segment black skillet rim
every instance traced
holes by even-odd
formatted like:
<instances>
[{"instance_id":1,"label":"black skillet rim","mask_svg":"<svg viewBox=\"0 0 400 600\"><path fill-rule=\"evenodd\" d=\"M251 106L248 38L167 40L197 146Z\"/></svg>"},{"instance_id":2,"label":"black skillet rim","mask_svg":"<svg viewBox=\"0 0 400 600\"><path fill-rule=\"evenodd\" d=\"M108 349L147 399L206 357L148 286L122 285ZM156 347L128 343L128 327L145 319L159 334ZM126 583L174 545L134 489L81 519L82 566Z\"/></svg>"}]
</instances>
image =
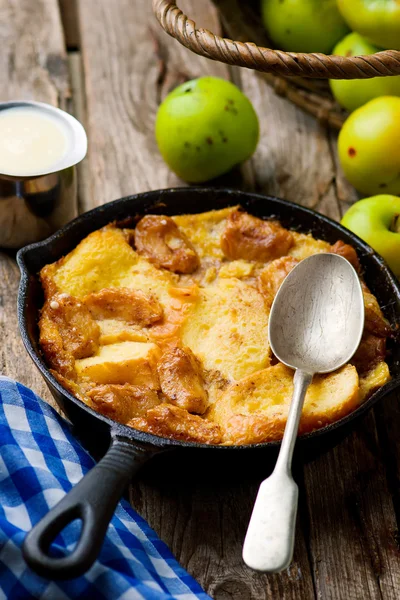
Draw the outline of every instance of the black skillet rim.
<instances>
[{"instance_id":1,"label":"black skillet rim","mask_svg":"<svg viewBox=\"0 0 400 600\"><path fill-rule=\"evenodd\" d=\"M144 199L142 212L146 212L146 199L153 198L149 208L163 202L163 195L196 193L200 195L212 193L233 198L231 202L227 202L226 206L241 204L240 199L271 200L277 207L282 206L311 216L341 233L352 240L357 250L371 256L383 271L388 282L400 299L400 284L382 257L359 237L333 220L311 209L283 199L271 196L227 188L180 187L154 190L123 197L97 207L80 215L46 239L26 246L17 252L17 262L21 272L21 276L17 304L18 320L21 336L26 350L46 382L61 395L96 418L106 423L113 434L139 442L161 448L176 448L187 447L199 449L210 449L222 451L239 450L243 452L260 448L279 448L281 441L275 441L246 445L214 445L183 441L165 438L137 430L118 423L93 410L80 400L76 398L57 381L49 371L43 359L36 351L32 345L29 337L25 312L30 275L37 277L37 273L30 274L24 257L37 249L49 247L57 240L91 219L91 215L111 211L116 206ZM298 442L303 443L317 439L337 430L366 413L373 405L400 385L400 374L383 386L366 401L348 415L337 421L324 427L298 437ZM279 214L273 216L279 218ZM100 227L96 226L92 231Z\"/></svg>"}]
</instances>

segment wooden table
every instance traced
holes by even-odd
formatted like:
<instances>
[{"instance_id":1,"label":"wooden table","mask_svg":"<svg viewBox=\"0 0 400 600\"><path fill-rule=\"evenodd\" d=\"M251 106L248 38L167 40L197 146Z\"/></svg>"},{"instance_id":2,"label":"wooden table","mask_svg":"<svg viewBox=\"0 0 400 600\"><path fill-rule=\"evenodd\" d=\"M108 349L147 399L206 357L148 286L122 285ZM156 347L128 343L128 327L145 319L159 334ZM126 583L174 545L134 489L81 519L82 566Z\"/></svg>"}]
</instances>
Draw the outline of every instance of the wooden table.
<instances>
[{"instance_id":1,"label":"wooden table","mask_svg":"<svg viewBox=\"0 0 400 600\"><path fill-rule=\"evenodd\" d=\"M232 69L194 55L166 35L151 16L151 0L61 0L61 13L57 0L0 0L0 100L31 99L53 103L75 114L87 127L90 145L88 156L80 168L79 207L81 211L131 193L183 184L166 167L157 150L153 134L155 114L160 101L177 83L206 73L233 79L251 99L260 118L261 138L256 154L241 170L223 179L223 184L278 195L313 208L337 219L356 195L344 180L337 164L336 135L276 95L255 72ZM145 470L130 492L133 506L144 516L184 566L215 600L285 599L386 600L400 598L400 557L397 519L400 515L399 479L400 475L400 422L399 397L390 396L367 417L357 430L334 450L302 468L298 476L301 497L294 562L286 573L271 576L257 575L245 567L241 558L241 546L259 481L266 474L261 463L254 477L238 472L235 482L214 478L211 482L201 474L176 473L172 464L170 474L153 467ZM25 353L18 332L15 308L19 275L12 253L0 253L0 371L28 385L54 405L39 375ZM217 14L209 0L181 0L181 5L203 25L217 32L219 26Z\"/></svg>"}]
</instances>

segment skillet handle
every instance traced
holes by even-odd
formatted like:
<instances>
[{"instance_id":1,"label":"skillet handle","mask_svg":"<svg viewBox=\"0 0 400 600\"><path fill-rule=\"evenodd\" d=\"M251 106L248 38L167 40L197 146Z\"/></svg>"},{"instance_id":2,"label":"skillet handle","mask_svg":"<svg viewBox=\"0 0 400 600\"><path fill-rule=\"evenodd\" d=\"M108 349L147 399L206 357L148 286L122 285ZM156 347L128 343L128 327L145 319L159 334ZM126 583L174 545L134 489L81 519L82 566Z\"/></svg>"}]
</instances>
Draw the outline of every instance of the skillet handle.
<instances>
[{"instance_id":1,"label":"skillet handle","mask_svg":"<svg viewBox=\"0 0 400 600\"><path fill-rule=\"evenodd\" d=\"M25 539L22 550L25 561L37 574L50 579L67 579L80 576L88 570L97 558L110 521L118 502L131 478L148 459L157 451L148 447L136 445L115 436L108 452L56 506L34 526ZM81 534L74 549L66 556L59 558L50 556L50 547L56 536L70 523L77 518L82 520Z\"/></svg>"}]
</instances>

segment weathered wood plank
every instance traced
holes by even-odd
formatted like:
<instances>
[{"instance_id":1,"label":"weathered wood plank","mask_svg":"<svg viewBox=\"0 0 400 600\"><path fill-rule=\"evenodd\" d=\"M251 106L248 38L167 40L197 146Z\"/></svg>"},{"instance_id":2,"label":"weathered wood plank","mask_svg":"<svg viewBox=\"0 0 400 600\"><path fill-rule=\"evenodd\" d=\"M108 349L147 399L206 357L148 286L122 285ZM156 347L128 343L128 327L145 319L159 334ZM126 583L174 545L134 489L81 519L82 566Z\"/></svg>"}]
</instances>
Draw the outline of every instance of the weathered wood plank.
<instances>
[{"instance_id":1,"label":"weathered wood plank","mask_svg":"<svg viewBox=\"0 0 400 600\"><path fill-rule=\"evenodd\" d=\"M392 494L398 521L399 523L400 515L400 464L399 460L400 454L400 438L399 434L400 426L400 392L394 392L375 407L374 412L375 412L380 445L388 472L390 490Z\"/></svg>"},{"instance_id":2,"label":"weathered wood plank","mask_svg":"<svg viewBox=\"0 0 400 600\"><path fill-rule=\"evenodd\" d=\"M283 197L321 211L336 219L358 198L356 191L345 179L338 163L336 133L328 133L326 127L315 119L307 116L278 94L278 89L264 87L265 75L243 69L232 69L239 84L242 78L245 91L259 100L258 111L261 117L261 129L260 144L253 161L253 173L257 174L251 183L254 187L271 194L280 192ZM270 45L259 15L259 2L252 0L244 4L237 0L214 0L215 5L219 7L223 26L228 36L244 41L252 41L262 46ZM318 84L319 91L326 97L327 107L331 101L327 82L321 80ZM304 79L296 79L303 87L311 84ZM279 134L276 140L274 136L275 129ZM315 87L316 81L310 82ZM276 127L278 122L283 127ZM264 164L267 157L268 165Z\"/></svg>"},{"instance_id":3,"label":"weathered wood plank","mask_svg":"<svg viewBox=\"0 0 400 600\"><path fill-rule=\"evenodd\" d=\"M72 95L71 112L87 129L87 114L81 53L77 51L68 52L68 60ZM78 180L78 212L83 212L91 207L91 196L90 173L89 162L87 158L77 166Z\"/></svg>"},{"instance_id":4,"label":"weathered wood plank","mask_svg":"<svg viewBox=\"0 0 400 600\"><path fill-rule=\"evenodd\" d=\"M56 0L42 0L35 2L28 0L0 0L0 101L15 99L29 99L47 102L68 109L70 98L68 72L63 33ZM0 368L2 373L14 378L31 387L54 406L55 405L41 377L26 353L19 335L16 312L16 303L19 274L14 258L11 254L0 253L0 338L2 342L0 349Z\"/></svg>"},{"instance_id":5,"label":"weathered wood plank","mask_svg":"<svg viewBox=\"0 0 400 600\"><path fill-rule=\"evenodd\" d=\"M75 50L79 49L80 43L80 33L77 8L77 0L58 0L59 2L60 11L64 32L66 45L69 50Z\"/></svg>"},{"instance_id":6,"label":"weathered wood plank","mask_svg":"<svg viewBox=\"0 0 400 600\"><path fill-rule=\"evenodd\" d=\"M268 576L256 573L247 568L242 561L242 545L261 478L268 475L270 467L265 464L265 459L259 456L260 464L256 469L253 461L247 464L233 456L230 461L214 464L215 458L180 461L174 464L172 456L162 460L158 466L150 467L143 473L138 484L131 487L131 499L135 508L141 513L169 546L176 557L215 600L275 600L279 598L287 600L312 600L314 593L306 547L299 522L293 563L285 573Z\"/></svg>"},{"instance_id":7,"label":"weathered wood plank","mask_svg":"<svg viewBox=\"0 0 400 600\"><path fill-rule=\"evenodd\" d=\"M399 542L400 502L400 442L399 438L400 422L400 394L398 391L393 393L378 404L374 410L377 426L379 443L386 469L388 481L389 492L391 494L397 519L397 528L393 533L393 537L395 541L394 546L398 553L400 549ZM392 587L399 597L400 586L397 580L397 587ZM395 582L395 576L391 578Z\"/></svg>"},{"instance_id":8,"label":"weathered wood plank","mask_svg":"<svg viewBox=\"0 0 400 600\"><path fill-rule=\"evenodd\" d=\"M310 544L314 565L316 588L320 597L333 600L366 598L395 600L399 596L400 584L400 563L396 517L386 475L386 467L377 436L374 417L372 412L352 435L331 452L305 468L305 483L307 491L310 520Z\"/></svg>"},{"instance_id":9,"label":"weathered wood plank","mask_svg":"<svg viewBox=\"0 0 400 600\"><path fill-rule=\"evenodd\" d=\"M79 3L79 12L88 114L90 172L92 176L91 187L93 205L98 205L122 196L151 189L184 184L169 171L158 152L154 136L154 120L160 97L179 83L207 72L224 76L227 72L226 67L195 56L183 48L178 49L176 44L160 28L152 16L150 2L143 0L134 3L130 0L119 0L115 2L86 0ZM212 7L208 4L208 18L214 14ZM188 10L194 11L196 3L191 1Z\"/></svg>"},{"instance_id":10,"label":"weathered wood plank","mask_svg":"<svg viewBox=\"0 0 400 600\"><path fill-rule=\"evenodd\" d=\"M13 255L9 255L4 252L0 252L0 338L2 342L0 349L0 374L9 376L26 385L55 406L55 402L52 398L42 378L28 356L24 348L20 337L17 320L16 303L19 280L19 271Z\"/></svg>"},{"instance_id":11,"label":"weathered wood plank","mask_svg":"<svg viewBox=\"0 0 400 600\"><path fill-rule=\"evenodd\" d=\"M313 118L303 113L289 102L277 96L267 84L253 72L244 69L240 71L238 83L251 100L259 117L260 123L260 142L252 160L254 178L252 184L255 190L282 197L322 212L335 219L341 216L335 190L336 172L332 161L329 141L326 130Z\"/></svg>"},{"instance_id":12,"label":"weathered wood plank","mask_svg":"<svg viewBox=\"0 0 400 600\"><path fill-rule=\"evenodd\" d=\"M5 101L13 99L27 99L47 102L58 106L67 110L70 97L67 60L65 49L63 32L56 0L42 0L35 2L28 0L0 0L0 37L1 43L0 64L0 101Z\"/></svg>"}]
</instances>

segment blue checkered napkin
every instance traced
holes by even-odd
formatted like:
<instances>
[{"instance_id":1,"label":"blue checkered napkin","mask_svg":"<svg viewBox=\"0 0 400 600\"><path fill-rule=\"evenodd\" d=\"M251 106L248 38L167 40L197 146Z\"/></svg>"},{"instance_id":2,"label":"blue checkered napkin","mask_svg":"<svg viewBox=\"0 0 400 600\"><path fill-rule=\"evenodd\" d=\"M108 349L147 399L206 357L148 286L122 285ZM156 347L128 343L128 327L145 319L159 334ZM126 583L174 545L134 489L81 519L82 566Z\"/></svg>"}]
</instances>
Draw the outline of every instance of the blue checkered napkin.
<instances>
[{"instance_id":1,"label":"blue checkered napkin","mask_svg":"<svg viewBox=\"0 0 400 600\"><path fill-rule=\"evenodd\" d=\"M51 600L83 599L142 600L210 600L197 583L177 562L165 545L141 517L123 499L118 506L107 533L106 538L97 561L85 575L68 581L50 581L36 575L26 566L21 553L21 545L27 532L94 465L94 461L72 436L66 422L49 406L27 388L7 378L0 377L0 600L46 599ZM60 554L73 547L78 537L79 525L76 521L64 530L53 547Z\"/></svg>"}]
</instances>

